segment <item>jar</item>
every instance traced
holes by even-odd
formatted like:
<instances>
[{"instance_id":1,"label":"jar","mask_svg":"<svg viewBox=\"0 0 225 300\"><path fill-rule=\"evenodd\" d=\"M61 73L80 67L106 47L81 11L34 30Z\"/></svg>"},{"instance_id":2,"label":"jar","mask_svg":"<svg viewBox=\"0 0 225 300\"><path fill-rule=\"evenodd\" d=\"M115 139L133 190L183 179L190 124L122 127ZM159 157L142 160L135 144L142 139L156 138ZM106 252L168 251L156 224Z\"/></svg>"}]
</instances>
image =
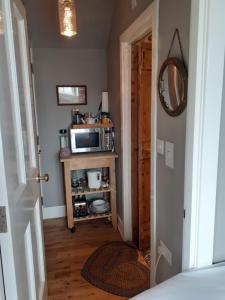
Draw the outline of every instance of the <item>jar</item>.
<instances>
[{"instance_id":1,"label":"jar","mask_svg":"<svg viewBox=\"0 0 225 300\"><path fill-rule=\"evenodd\" d=\"M60 143L60 156L63 157L69 156L71 154L69 146L69 143L67 131L66 129L62 129L59 131L60 135L59 137Z\"/></svg>"},{"instance_id":2,"label":"jar","mask_svg":"<svg viewBox=\"0 0 225 300\"><path fill-rule=\"evenodd\" d=\"M110 119L106 116L108 115L103 115L101 119L101 124L107 125L110 123Z\"/></svg>"},{"instance_id":3,"label":"jar","mask_svg":"<svg viewBox=\"0 0 225 300\"><path fill-rule=\"evenodd\" d=\"M67 131L66 129L62 129L59 131L60 135L60 149L68 148L69 145L68 140L68 136Z\"/></svg>"}]
</instances>

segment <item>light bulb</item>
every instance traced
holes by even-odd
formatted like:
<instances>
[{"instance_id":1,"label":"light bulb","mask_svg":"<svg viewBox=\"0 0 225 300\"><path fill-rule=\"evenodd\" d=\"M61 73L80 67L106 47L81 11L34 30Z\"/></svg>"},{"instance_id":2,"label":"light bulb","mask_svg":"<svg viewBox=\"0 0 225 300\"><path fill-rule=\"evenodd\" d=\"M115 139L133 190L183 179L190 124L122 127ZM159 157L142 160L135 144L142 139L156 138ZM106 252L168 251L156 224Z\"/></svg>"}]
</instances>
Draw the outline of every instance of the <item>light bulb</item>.
<instances>
[{"instance_id":1,"label":"light bulb","mask_svg":"<svg viewBox=\"0 0 225 300\"><path fill-rule=\"evenodd\" d=\"M59 19L60 23L60 31L61 35L69 37L71 37L77 34L76 25L76 14L75 5L73 0L58 0Z\"/></svg>"}]
</instances>

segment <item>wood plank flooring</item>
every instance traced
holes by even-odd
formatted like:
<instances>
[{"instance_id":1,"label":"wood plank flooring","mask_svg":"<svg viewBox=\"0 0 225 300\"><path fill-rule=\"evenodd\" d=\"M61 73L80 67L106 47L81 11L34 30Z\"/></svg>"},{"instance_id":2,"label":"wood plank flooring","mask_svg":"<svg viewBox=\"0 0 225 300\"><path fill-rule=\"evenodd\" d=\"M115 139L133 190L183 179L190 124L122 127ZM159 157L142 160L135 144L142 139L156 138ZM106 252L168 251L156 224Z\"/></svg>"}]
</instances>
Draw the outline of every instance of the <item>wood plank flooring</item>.
<instances>
[{"instance_id":1,"label":"wood plank flooring","mask_svg":"<svg viewBox=\"0 0 225 300\"><path fill-rule=\"evenodd\" d=\"M67 299L86 300L116 300L125 299L127 298L117 297L92 286L81 277L80 270L88 257L96 248L109 241L121 240L119 233L114 230L111 224L103 220L101 220L85 223L81 223L77 225L75 234L73 234L66 228L66 219L44 220L44 233L46 257L46 262L49 300L63 300Z\"/></svg>"}]
</instances>

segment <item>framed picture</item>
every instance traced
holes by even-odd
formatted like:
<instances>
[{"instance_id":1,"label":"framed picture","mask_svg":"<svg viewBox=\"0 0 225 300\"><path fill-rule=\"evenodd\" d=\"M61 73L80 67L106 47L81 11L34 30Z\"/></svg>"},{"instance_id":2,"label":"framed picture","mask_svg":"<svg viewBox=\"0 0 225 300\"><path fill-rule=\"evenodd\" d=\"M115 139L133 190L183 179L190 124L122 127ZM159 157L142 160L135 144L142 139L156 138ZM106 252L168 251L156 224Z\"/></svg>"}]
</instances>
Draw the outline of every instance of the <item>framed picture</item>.
<instances>
[{"instance_id":1,"label":"framed picture","mask_svg":"<svg viewBox=\"0 0 225 300\"><path fill-rule=\"evenodd\" d=\"M84 85L57 85L56 87L57 93L57 97L58 105L86 105L87 103L87 87Z\"/></svg>"}]
</instances>

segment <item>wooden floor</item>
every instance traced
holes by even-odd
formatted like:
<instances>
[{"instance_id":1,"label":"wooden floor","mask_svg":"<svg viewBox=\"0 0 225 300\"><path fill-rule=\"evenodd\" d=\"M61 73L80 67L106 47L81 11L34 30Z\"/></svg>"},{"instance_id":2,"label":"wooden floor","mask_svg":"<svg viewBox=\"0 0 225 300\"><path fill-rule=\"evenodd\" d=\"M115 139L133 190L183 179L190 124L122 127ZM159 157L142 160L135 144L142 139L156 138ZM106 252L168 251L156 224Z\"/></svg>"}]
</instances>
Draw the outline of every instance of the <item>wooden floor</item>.
<instances>
[{"instance_id":1,"label":"wooden floor","mask_svg":"<svg viewBox=\"0 0 225 300\"><path fill-rule=\"evenodd\" d=\"M72 234L66 227L66 223L65 219L58 219L54 220L49 220L44 222L44 232L46 257L48 288L49 300L62 300L66 299L87 300L114 300L125 299L127 298L118 297L105 292L92 286L81 277L80 270L88 257L96 248L109 241L121 240L119 233L113 230L112 225L103 220L85 223L81 223L77 225L76 233Z\"/></svg>"}]
</instances>

